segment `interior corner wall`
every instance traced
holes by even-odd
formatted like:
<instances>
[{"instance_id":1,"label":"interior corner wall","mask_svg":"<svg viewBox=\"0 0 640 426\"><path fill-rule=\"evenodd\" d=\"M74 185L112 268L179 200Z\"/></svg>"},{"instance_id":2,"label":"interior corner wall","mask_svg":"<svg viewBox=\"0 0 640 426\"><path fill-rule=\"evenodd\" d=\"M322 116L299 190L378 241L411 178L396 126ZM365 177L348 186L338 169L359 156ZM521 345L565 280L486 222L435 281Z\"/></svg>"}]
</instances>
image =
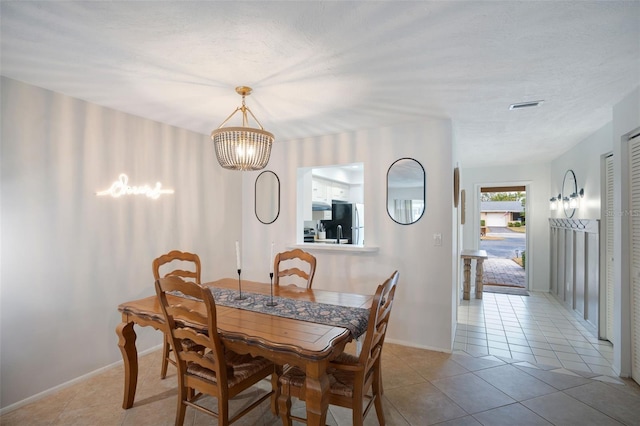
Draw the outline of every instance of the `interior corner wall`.
<instances>
[{"instance_id":1,"label":"interior corner wall","mask_svg":"<svg viewBox=\"0 0 640 426\"><path fill-rule=\"evenodd\" d=\"M286 250L296 244L297 186L297 168L363 162L364 167L365 246L379 246L379 251L372 253L331 252L307 249L317 257L317 267L313 287L317 288L373 295L377 287L396 270L401 272L387 337L388 341L443 351L451 351L452 310L451 289L453 282L451 263L452 244L452 149L451 122L447 120L425 118L421 122L283 142L275 141L268 168L279 176L281 188L281 213L273 224L265 225L258 221L252 208L243 209L243 259L266 259L262 261L243 263L243 276L260 281L267 281L268 254L270 245L274 241L276 251ZM414 158L422 164L426 172L426 210L421 219L413 225L399 225L387 215L386 188L387 171L393 162L402 157ZM244 205L253 205L255 180L259 173L244 173L243 188ZM434 246L434 233L442 233L442 246Z\"/></svg>"},{"instance_id":2,"label":"interior corner wall","mask_svg":"<svg viewBox=\"0 0 640 426\"><path fill-rule=\"evenodd\" d=\"M175 248L198 253L202 259L204 280L219 278L226 274L222 266L235 262L233 251L225 248L241 235L242 219L235 213L242 207L240 174L219 168L209 137L95 105L2 77L1 89L0 286L0 360L1 408L14 405L104 367L122 361L115 329L122 318L117 308L120 303L154 294L151 264L154 257ZM143 196L98 197L96 191L108 189L121 173L126 173L132 186L161 182L163 187L174 189L175 193L154 200ZM158 346L163 338L155 329L137 327L137 349L142 351Z\"/></svg>"},{"instance_id":3,"label":"interior corner wall","mask_svg":"<svg viewBox=\"0 0 640 426\"><path fill-rule=\"evenodd\" d=\"M529 289L535 291L549 291L549 231L548 227L549 209L549 186L550 164L525 164L521 165L494 167L461 168L461 177L462 187L466 193L466 222L463 226L463 248L477 250L480 244L480 186L502 186L506 184L528 185L527 195L527 261L530 265L527 269Z\"/></svg>"}]
</instances>

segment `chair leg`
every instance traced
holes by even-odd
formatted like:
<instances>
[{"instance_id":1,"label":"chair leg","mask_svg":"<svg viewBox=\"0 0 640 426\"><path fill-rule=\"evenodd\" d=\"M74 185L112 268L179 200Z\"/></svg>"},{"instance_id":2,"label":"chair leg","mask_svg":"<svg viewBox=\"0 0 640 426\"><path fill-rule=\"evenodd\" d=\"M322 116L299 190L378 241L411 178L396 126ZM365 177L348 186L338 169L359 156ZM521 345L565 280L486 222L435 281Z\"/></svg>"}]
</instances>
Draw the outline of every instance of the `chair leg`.
<instances>
[{"instance_id":1,"label":"chair leg","mask_svg":"<svg viewBox=\"0 0 640 426\"><path fill-rule=\"evenodd\" d=\"M380 363L378 359L378 365L374 371L374 376L372 386L373 397L375 398L374 402L375 406L376 414L380 425L385 425L384 412L383 413L382 398L383 390L382 385L382 381Z\"/></svg>"},{"instance_id":2,"label":"chair leg","mask_svg":"<svg viewBox=\"0 0 640 426\"><path fill-rule=\"evenodd\" d=\"M187 407L184 402L187 398L188 393L188 389L179 382L178 399L178 403L176 415L175 426L183 426Z\"/></svg>"},{"instance_id":3,"label":"chair leg","mask_svg":"<svg viewBox=\"0 0 640 426\"><path fill-rule=\"evenodd\" d=\"M278 398L278 405L279 413L281 417L283 426L292 426L292 421L290 416L291 404L291 399L287 394L281 393Z\"/></svg>"},{"instance_id":4,"label":"chair leg","mask_svg":"<svg viewBox=\"0 0 640 426\"><path fill-rule=\"evenodd\" d=\"M378 359L375 367L374 374L374 381L373 383L378 385L379 395L383 395L384 392L382 380L381 363L381 359Z\"/></svg>"},{"instance_id":5,"label":"chair leg","mask_svg":"<svg viewBox=\"0 0 640 426\"><path fill-rule=\"evenodd\" d=\"M228 400L219 397L217 398L218 404L218 426L229 426L229 409Z\"/></svg>"},{"instance_id":6,"label":"chair leg","mask_svg":"<svg viewBox=\"0 0 640 426\"><path fill-rule=\"evenodd\" d=\"M193 401L196 395L196 393L194 389L192 388L188 388L187 391L186 399L189 401Z\"/></svg>"},{"instance_id":7,"label":"chair leg","mask_svg":"<svg viewBox=\"0 0 640 426\"><path fill-rule=\"evenodd\" d=\"M167 337L165 335L164 339L162 357L161 370L161 374L160 376L162 380L166 377L168 365L168 360L169 354L171 350L169 342Z\"/></svg>"},{"instance_id":8,"label":"chair leg","mask_svg":"<svg viewBox=\"0 0 640 426\"><path fill-rule=\"evenodd\" d=\"M385 420L383 408L382 403L381 395L376 395L374 401L376 413L378 420L379 425L383 426L384 424L385 426Z\"/></svg>"},{"instance_id":9,"label":"chair leg","mask_svg":"<svg viewBox=\"0 0 640 426\"><path fill-rule=\"evenodd\" d=\"M362 426L364 422L362 397L360 397L358 401L357 396L354 400L352 410L352 426Z\"/></svg>"}]
</instances>

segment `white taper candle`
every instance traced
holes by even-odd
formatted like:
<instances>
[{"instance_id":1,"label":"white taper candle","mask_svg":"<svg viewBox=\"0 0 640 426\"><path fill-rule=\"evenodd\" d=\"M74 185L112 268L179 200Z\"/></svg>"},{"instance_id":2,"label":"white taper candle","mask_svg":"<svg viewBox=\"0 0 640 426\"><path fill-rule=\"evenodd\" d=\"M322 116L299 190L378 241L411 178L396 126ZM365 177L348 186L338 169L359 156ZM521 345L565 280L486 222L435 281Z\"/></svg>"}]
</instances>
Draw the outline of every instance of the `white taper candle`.
<instances>
[{"instance_id":1,"label":"white taper candle","mask_svg":"<svg viewBox=\"0 0 640 426\"><path fill-rule=\"evenodd\" d=\"M273 273L274 271L274 244L272 241L271 246L271 248L269 261L270 269L270 273Z\"/></svg>"},{"instance_id":2,"label":"white taper candle","mask_svg":"<svg viewBox=\"0 0 640 426\"><path fill-rule=\"evenodd\" d=\"M240 242L236 241L236 251L237 269L239 270L241 269L241 265L240 248L239 243Z\"/></svg>"}]
</instances>

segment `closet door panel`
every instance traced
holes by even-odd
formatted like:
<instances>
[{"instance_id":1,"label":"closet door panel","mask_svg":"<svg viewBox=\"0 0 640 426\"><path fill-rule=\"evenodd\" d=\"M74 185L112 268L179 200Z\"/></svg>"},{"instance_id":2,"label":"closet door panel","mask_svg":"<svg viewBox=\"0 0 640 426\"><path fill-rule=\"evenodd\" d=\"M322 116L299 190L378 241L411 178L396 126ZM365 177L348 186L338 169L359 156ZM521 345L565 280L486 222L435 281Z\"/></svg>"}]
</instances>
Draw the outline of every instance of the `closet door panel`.
<instances>
[{"instance_id":1,"label":"closet door panel","mask_svg":"<svg viewBox=\"0 0 640 426\"><path fill-rule=\"evenodd\" d=\"M564 301L566 305L572 309L575 307L574 302L574 270L575 264L574 253L574 233L570 230L565 230L564 249L564 266L565 270L564 281Z\"/></svg>"},{"instance_id":2,"label":"closet door panel","mask_svg":"<svg viewBox=\"0 0 640 426\"><path fill-rule=\"evenodd\" d=\"M592 326L597 327L599 315L599 281L600 277L599 256L599 247L600 243L598 234L586 234L586 256L587 260L586 275L587 292L586 297L586 311L585 318Z\"/></svg>"},{"instance_id":3,"label":"closet door panel","mask_svg":"<svg viewBox=\"0 0 640 426\"><path fill-rule=\"evenodd\" d=\"M573 281L574 291L574 309L579 312L584 319L585 313L585 298L586 278L585 271L586 265L585 258L586 252L585 237L585 233L574 233L574 247L575 251L574 258L574 277Z\"/></svg>"}]
</instances>

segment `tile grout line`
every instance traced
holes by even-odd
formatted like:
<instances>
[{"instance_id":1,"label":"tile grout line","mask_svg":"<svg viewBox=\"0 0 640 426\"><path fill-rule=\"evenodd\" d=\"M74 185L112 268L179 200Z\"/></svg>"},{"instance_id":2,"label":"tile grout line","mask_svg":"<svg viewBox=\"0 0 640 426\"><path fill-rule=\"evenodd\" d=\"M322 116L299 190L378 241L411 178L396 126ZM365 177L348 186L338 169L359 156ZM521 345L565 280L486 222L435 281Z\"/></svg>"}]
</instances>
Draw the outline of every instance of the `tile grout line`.
<instances>
[{"instance_id":1,"label":"tile grout line","mask_svg":"<svg viewBox=\"0 0 640 426\"><path fill-rule=\"evenodd\" d=\"M504 356L508 353L510 358L547 365L551 362L554 366L597 374L612 375L611 362L600 348L607 348L606 344L594 340L589 324L548 295L541 293L538 297L534 292L530 300L522 296L496 294L484 299L475 306L471 301L461 306L467 319L465 325L464 344L460 345L460 334L455 351L461 349L474 357L478 354L470 352L470 333L477 333L478 319L471 320L471 311L474 310L477 317L482 315L483 337L485 352L490 355ZM489 330L501 331L506 337L506 343L499 339L489 337ZM534 354L542 350L550 351L543 356ZM543 348L535 347L543 345L531 343L538 341L545 344ZM568 351L562 351L558 344L566 346ZM531 334L539 335L539 340L533 340ZM513 351L522 345L523 352ZM498 329L494 320L499 318L500 322ZM520 343L513 339L525 337ZM508 333L515 333L510 339ZM593 355L589 355L588 351L594 351ZM564 353L572 355L557 356ZM470 330L473 326L477 329ZM583 341L581 345L576 344ZM550 359L540 359L545 357Z\"/></svg>"}]
</instances>

